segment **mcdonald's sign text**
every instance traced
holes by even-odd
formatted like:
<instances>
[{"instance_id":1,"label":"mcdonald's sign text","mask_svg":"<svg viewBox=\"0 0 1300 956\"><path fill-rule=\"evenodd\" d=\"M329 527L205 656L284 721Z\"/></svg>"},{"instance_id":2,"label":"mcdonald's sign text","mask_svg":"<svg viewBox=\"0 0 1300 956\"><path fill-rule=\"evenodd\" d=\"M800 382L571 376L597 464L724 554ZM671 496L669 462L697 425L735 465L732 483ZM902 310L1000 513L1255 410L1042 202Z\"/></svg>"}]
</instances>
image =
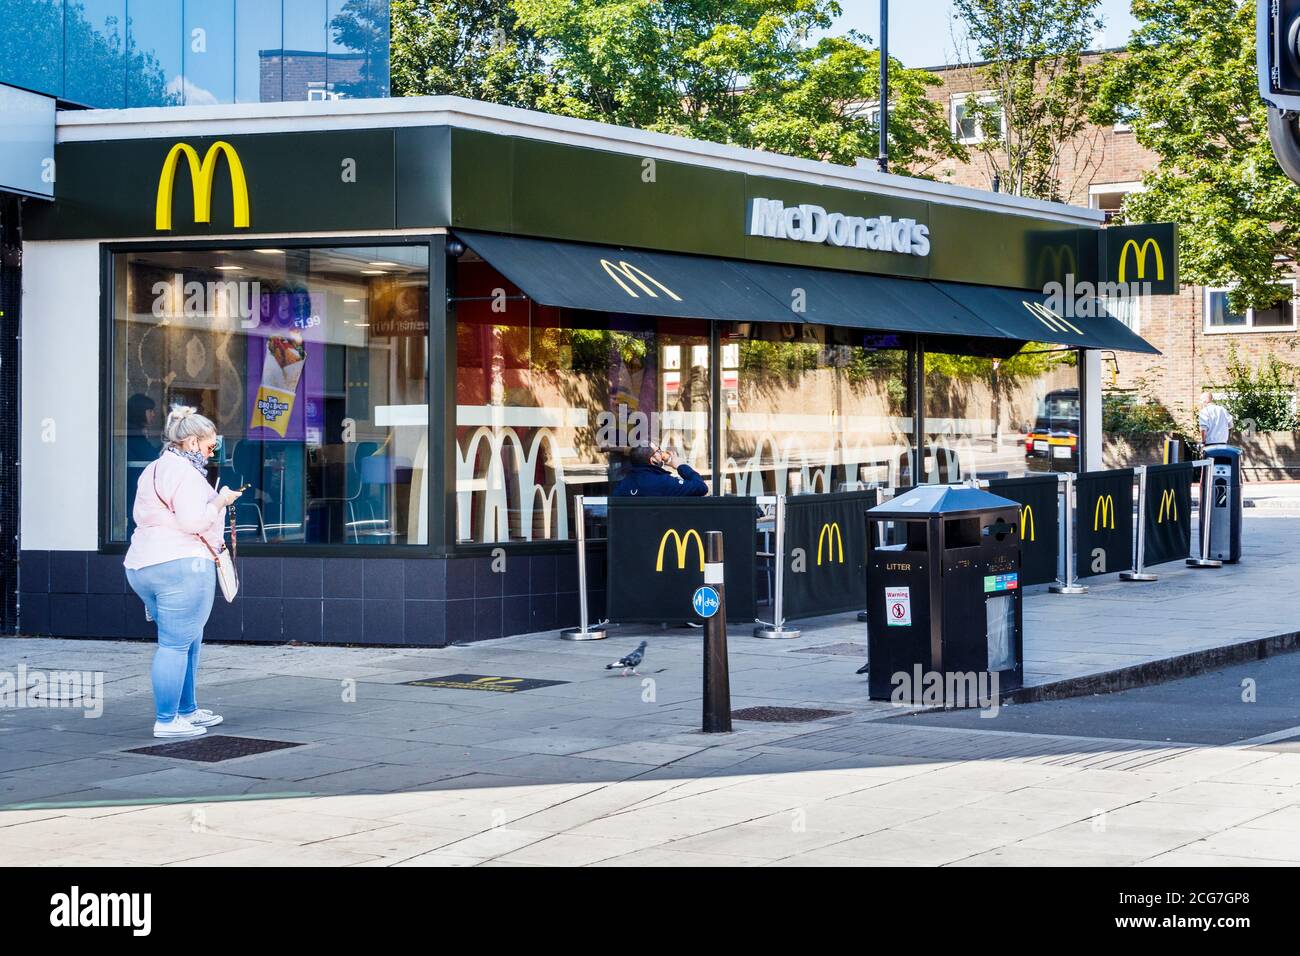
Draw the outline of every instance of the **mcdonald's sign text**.
<instances>
[{"instance_id":1,"label":"mcdonald's sign text","mask_svg":"<svg viewBox=\"0 0 1300 956\"><path fill-rule=\"evenodd\" d=\"M201 161L195 149L187 143L176 143L169 151L163 163L158 183L155 213L155 226L158 231L169 231L172 227L173 196L177 167L182 156L186 159L191 179L194 223L211 223L212 194L219 156L225 156L230 178L233 207L233 227L238 228L250 228L250 208L247 183L242 163L234 147L224 141L217 141L209 147Z\"/></svg>"},{"instance_id":2,"label":"mcdonald's sign text","mask_svg":"<svg viewBox=\"0 0 1300 956\"><path fill-rule=\"evenodd\" d=\"M704 549L701 537L695 529L689 529L683 537L676 529L668 529L660 539L656 561L656 572L662 572L665 549L670 539L674 541L678 570L685 570L689 544L694 539L697 551L699 571L703 573L705 562Z\"/></svg>"}]
</instances>

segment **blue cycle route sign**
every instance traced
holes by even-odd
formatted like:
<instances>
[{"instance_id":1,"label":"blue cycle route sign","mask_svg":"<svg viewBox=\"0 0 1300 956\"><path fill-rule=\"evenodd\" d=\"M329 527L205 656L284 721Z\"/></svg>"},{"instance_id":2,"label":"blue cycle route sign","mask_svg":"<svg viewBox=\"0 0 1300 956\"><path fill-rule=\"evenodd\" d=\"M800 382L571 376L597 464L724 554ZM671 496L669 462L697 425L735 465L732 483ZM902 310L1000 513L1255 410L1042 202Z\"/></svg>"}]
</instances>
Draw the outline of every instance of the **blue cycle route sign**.
<instances>
[{"instance_id":1,"label":"blue cycle route sign","mask_svg":"<svg viewBox=\"0 0 1300 956\"><path fill-rule=\"evenodd\" d=\"M720 602L719 595L715 589L706 585L698 588L694 593L692 603L695 612L699 617L710 618L717 613Z\"/></svg>"}]
</instances>

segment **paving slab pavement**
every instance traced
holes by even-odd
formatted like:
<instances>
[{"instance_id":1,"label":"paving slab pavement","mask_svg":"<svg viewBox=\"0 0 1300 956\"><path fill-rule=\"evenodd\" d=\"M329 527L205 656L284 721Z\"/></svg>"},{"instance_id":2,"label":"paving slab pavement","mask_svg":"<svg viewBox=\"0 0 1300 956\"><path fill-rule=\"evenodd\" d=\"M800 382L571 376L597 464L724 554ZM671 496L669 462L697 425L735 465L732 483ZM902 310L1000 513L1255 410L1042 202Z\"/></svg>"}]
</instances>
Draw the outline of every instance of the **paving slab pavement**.
<instances>
[{"instance_id":1,"label":"paving slab pavement","mask_svg":"<svg viewBox=\"0 0 1300 956\"><path fill-rule=\"evenodd\" d=\"M700 632L619 628L604 642L569 643L550 633L440 649L209 645L200 679L200 702L227 715L213 734L287 741L300 746L208 764L130 752L153 742L147 643L17 638L0 640L0 669L95 670L105 674L103 716L88 719L72 708L0 708L0 860L16 864L241 865L264 863L307 865L998 865L1056 862L1154 865L1207 858L1300 863L1300 755L1279 744L1213 746L1205 743L1022 732L1015 721L973 719L954 727L897 718L910 711L867 699L865 678L856 674L865 632L852 614L804 622L797 640L764 641L733 625L730 636L733 706L796 706L840 711L843 715L802 724L737 721L732 734L700 734ZM1104 578L1084 596L1026 594L1028 679L1038 687L1233 646L1249 648L1297 629L1293 603L1278 596L1300 592L1299 518L1249 516L1247 560L1212 572L1162 565L1158 583L1137 585ZM567 683L513 694L407 686L412 679L459 672L546 678ZM642 677L620 677L603 666L645 636L650 642Z\"/></svg>"}]
</instances>

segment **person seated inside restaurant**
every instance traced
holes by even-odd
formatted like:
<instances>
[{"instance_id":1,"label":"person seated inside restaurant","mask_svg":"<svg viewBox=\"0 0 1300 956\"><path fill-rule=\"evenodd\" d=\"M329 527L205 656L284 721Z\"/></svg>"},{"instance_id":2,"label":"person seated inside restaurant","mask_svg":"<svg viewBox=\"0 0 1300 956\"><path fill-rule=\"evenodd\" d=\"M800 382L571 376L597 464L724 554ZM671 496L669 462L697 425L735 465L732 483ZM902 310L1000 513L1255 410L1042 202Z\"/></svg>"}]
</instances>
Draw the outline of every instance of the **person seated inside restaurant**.
<instances>
[{"instance_id":1,"label":"person seated inside restaurant","mask_svg":"<svg viewBox=\"0 0 1300 956\"><path fill-rule=\"evenodd\" d=\"M628 466L623 477L616 485L613 492L614 496L703 496L709 493L708 485L698 473L687 464L677 461L675 453L652 445L641 445L631 449L628 455Z\"/></svg>"}]
</instances>

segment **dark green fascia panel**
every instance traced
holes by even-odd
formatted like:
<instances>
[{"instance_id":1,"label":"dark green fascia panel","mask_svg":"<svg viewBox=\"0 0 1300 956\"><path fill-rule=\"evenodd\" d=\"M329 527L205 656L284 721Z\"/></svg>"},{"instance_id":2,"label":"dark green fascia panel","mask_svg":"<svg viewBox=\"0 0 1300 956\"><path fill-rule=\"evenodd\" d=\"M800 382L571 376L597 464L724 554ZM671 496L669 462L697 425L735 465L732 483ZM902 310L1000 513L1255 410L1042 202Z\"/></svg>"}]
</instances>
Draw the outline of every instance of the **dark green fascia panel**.
<instances>
[{"instance_id":1,"label":"dark green fascia panel","mask_svg":"<svg viewBox=\"0 0 1300 956\"><path fill-rule=\"evenodd\" d=\"M1034 217L912 199L661 160L651 163L647 157L464 129L452 129L452 224L474 230L890 275L1041 289L1042 246L1066 243L1075 262L1081 260L1080 241L1085 233L1093 245L1097 231ZM834 212L871 217L911 218L929 226L931 253L924 257L746 235L751 201L757 197L781 200L787 207L809 201Z\"/></svg>"},{"instance_id":2,"label":"dark green fascia panel","mask_svg":"<svg viewBox=\"0 0 1300 956\"><path fill-rule=\"evenodd\" d=\"M451 128L446 126L430 127L405 127L394 130L394 178L396 194L396 227L404 229L443 227L450 225L453 190L451 140Z\"/></svg>"},{"instance_id":3,"label":"dark green fascia panel","mask_svg":"<svg viewBox=\"0 0 1300 956\"><path fill-rule=\"evenodd\" d=\"M323 131L64 143L56 146L56 202L32 206L24 224L27 239L62 239L143 237L159 239L227 234L393 229L396 225L393 129ZM227 141L238 155L247 183L250 219L247 229L234 226L232 182L224 155L216 160L210 223L195 223L190 168L183 158L177 163L172 192L172 229L157 230L155 215L157 192L165 160L174 145L187 142L202 160L216 141Z\"/></svg>"}]
</instances>

